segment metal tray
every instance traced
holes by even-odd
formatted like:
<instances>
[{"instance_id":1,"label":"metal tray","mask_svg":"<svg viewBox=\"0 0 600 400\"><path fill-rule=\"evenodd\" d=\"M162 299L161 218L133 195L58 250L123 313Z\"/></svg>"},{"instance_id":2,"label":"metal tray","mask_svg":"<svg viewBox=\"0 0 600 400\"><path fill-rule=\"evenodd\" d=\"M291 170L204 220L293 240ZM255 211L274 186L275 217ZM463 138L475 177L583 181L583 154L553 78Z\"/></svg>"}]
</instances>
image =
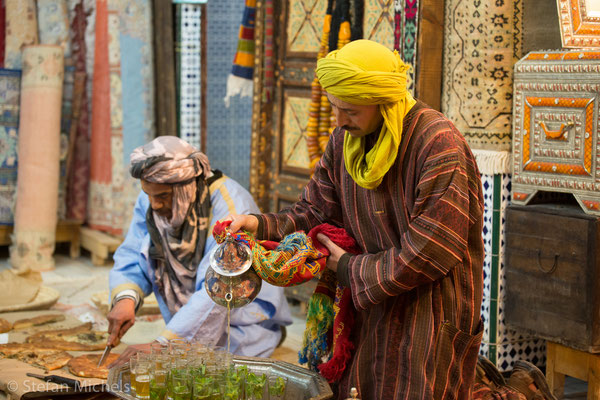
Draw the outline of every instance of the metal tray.
<instances>
[{"instance_id":1,"label":"metal tray","mask_svg":"<svg viewBox=\"0 0 600 400\"><path fill-rule=\"evenodd\" d=\"M254 357L241 357L237 356L233 358L234 365L246 365L251 372L286 377L288 378L288 384L285 399L296 400L324 400L333 398L333 393L325 378L314 372L304 368L286 362ZM129 367L127 364L119 367L112 368L109 372L107 383L109 392L122 399L129 400L136 400L136 398L130 394L130 380Z\"/></svg>"}]
</instances>

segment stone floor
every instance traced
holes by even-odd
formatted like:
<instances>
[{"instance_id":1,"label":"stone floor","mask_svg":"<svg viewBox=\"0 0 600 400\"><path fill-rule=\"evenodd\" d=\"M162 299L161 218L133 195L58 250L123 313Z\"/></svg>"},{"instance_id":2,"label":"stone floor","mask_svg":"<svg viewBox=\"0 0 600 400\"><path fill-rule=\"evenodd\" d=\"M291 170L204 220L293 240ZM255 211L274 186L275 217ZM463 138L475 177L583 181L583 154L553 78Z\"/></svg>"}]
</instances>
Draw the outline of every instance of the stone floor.
<instances>
[{"instance_id":1,"label":"stone floor","mask_svg":"<svg viewBox=\"0 0 600 400\"><path fill-rule=\"evenodd\" d=\"M57 266L54 270L42 273L44 284L59 291L61 295L55 307L77 316L82 320L91 320L95 322L97 329L106 329L108 325L103 315L97 308L92 300L94 294L108 290L108 275L111 265L97 266L92 265L89 255L83 250L81 257L72 260L68 255L68 249L58 248L55 258ZM299 306L291 306L294 323L287 328L287 335L284 342L272 356L276 359L297 364L297 353L301 346L305 322ZM146 343L151 341L164 329L164 321L157 317L140 317L123 338L122 341L127 344ZM587 383L568 377L565 384L565 398L572 399L586 399ZM8 251L6 247L0 247L0 271L10 267L8 260ZM0 400L5 398L0 391Z\"/></svg>"}]
</instances>

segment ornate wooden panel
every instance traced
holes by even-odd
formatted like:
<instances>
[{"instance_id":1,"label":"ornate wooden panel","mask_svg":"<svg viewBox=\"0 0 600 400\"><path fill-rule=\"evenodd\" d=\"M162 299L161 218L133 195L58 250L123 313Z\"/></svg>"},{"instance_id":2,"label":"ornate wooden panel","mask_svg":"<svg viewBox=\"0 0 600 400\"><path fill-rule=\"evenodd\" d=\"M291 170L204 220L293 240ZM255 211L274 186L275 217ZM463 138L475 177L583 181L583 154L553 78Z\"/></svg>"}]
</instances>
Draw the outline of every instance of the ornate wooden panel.
<instances>
[{"instance_id":1,"label":"ornate wooden panel","mask_svg":"<svg viewBox=\"0 0 600 400\"><path fill-rule=\"evenodd\" d=\"M309 179L309 159L304 134L308 119L311 84L313 78L327 4L327 0L259 0L257 4L253 116L250 182L250 190L263 211L274 211L296 200ZM413 87L417 96L439 109L441 79L443 0L404 0L400 8L406 17L401 27L396 27L394 0L364 0L363 37L381 43L390 49L394 48L394 29L404 29L402 49L413 57L410 61L417 79ZM267 63L264 59L269 53L266 48L265 10L273 3L274 9L271 15L280 16L275 21L273 30L274 50L273 62L275 73L276 88L272 100L266 101L263 95L263 65Z\"/></svg>"},{"instance_id":2,"label":"ornate wooden panel","mask_svg":"<svg viewBox=\"0 0 600 400\"><path fill-rule=\"evenodd\" d=\"M273 101L268 105L261 98L260 75L255 73L254 117L250 187L253 194L263 211L274 211L295 201L310 178L308 153L304 134L308 117L308 108L310 100L310 84L313 79L321 32L327 4L327 0L295 0L283 2L274 1L275 8L274 15L280 16L274 27L275 53L274 57L276 88ZM261 32L260 20L262 3L258 2L257 31ZM257 57L262 57L261 43L255 42L259 46Z\"/></svg>"},{"instance_id":3,"label":"ornate wooden panel","mask_svg":"<svg viewBox=\"0 0 600 400\"><path fill-rule=\"evenodd\" d=\"M600 93L600 52L573 51L569 52L549 52L531 53L516 64L515 71L515 92L513 150L513 203L528 204L538 190L573 194L587 213L600 215L600 166L598 162L598 149L600 145L598 134Z\"/></svg>"}]
</instances>

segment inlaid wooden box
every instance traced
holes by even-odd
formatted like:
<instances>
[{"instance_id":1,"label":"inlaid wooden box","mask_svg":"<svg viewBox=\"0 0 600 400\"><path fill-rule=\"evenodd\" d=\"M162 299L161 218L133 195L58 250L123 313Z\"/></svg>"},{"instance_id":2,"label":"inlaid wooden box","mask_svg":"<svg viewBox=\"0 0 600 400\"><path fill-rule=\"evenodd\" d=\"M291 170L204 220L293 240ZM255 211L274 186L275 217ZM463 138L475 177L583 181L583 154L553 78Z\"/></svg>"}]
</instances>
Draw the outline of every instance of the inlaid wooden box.
<instances>
[{"instance_id":1,"label":"inlaid wooden box","mask_svg":"<svg viewBox=\"0 0 600 400\"><path fill-rule=\"evenodd\" d=\"M524 329L541 338L589 352L600 352L600 266L598 254L600 250L600 220L596 217L586 214L575 204L570 206L552 205L509 206L506 213L505 286L505 316L508 327Z\"/></svg>"},{"instance_id":2,"label":"inlaid wooden box","mask_svg":"<svg viewBox=\"0 0 600 400\"><path fill-rule=\"evenodd\" d=\"M598 162L598 130L600 91L600 52L586 51L570 51L566 52L532 52L516 63L514 77L513 140L513 204L527 204L539 190L553 192L565 192L573 194L585 212L600 216L600 174Z\"/></svg>"}]
</instances>

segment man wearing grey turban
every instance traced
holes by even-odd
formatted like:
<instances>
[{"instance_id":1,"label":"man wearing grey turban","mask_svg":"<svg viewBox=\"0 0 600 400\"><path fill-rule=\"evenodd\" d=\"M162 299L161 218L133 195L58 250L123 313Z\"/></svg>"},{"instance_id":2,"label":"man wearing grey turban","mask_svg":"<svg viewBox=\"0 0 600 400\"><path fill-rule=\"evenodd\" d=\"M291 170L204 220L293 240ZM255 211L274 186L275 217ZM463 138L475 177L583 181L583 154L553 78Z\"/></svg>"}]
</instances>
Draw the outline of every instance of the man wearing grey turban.
<instances>
[{"instance_id":1,"label":"man wearing grey turban","mask_svg":"<svg viewBox=\"0 0 600 400\"><path fill-rule=\"evenodd\" d=\"M162 342L177 338L202 341L207 344L222 345L226 338L226 309L215 304L204 289L205 273L209 263L209 254L217 244L210 233L215 222L231 213L242 214L259 211L250 194L236 182L216 170L211 170L208 158L186 142L174 136L161 136L146 145L136 148L131 155L130 175L141 180L142 189L135 206L133 219L125 240L114 254L115 264L110 273L110 285L112 308L108 315L110 336L107 344L114 345L135 322L135 312L145 296L154 291L167 328L156 340ZM257 298L246 307L232 309L230 349L233 354L268 357L281 339L281 326L291 324L291 319L283 289L269 285L265 281ZM150 344L133 346L122 354L122 360L138 350L149 350Z\"/></svg>"}]
</instances>

